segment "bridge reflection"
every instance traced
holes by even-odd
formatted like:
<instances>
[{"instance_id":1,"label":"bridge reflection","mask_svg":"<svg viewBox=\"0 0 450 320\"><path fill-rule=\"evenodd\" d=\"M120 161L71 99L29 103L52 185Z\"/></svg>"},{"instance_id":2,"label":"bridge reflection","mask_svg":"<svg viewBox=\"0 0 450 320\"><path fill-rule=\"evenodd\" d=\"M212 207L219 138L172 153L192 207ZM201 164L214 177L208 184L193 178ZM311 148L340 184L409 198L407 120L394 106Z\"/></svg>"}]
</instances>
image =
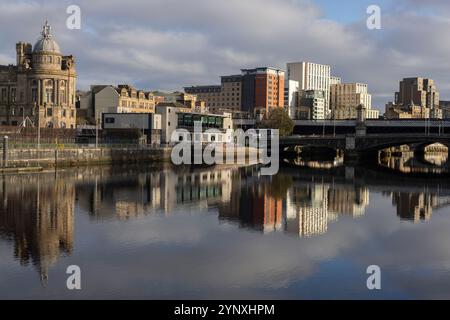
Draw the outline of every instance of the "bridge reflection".
<instances>
[{"instance_id":1,"label":"bridge reflection","mask_svg":"<svg viewBox=\"0 0 450 320\"><path fill-rule=\"evenodd\" d=\"M391 148L383 150L379 152L378 161L381 166L404 173L427 173L440 174L449 172L450 168L450 164L448 161L448 147L438 144L433 144L423 148L415 146L402 146L398 148Z\"/></svg>"}]
</instances>

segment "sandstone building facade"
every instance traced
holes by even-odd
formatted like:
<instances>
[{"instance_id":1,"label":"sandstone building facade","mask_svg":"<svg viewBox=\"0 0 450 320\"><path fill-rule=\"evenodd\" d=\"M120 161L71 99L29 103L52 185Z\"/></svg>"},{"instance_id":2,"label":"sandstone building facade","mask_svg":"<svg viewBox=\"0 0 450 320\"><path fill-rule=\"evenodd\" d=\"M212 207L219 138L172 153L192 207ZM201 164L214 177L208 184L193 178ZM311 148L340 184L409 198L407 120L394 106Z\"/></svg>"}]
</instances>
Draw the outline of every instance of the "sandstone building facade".
<instances>
[{"instance_id":1,"label":"sandstone building facade","mask_svg":"<svg viewBox=\"0 0 450 320\"><path fill-rule=\"evenodd\" d=\"M66 56L62 55L59 46L52 36L50 27L46 21L40 38L33 47L30 43L20 42L16 44L16 65L0 66L0 124L17 126L24 123L28 126L34 126L60 128L76 128L76 120L75 95L77 77L74 57L70 55Z\"/></svg>"},{"instance_id":2,"label":"sandstone building facade","mask_svg":"<svg viewBox=\"0 0 450 320\"><path fill-rule=\"evenodd\" d=\"M366 112L365 119L378 119L379 115L379 111L375 109L372 109L372 96L368 92L368 85L361 83L340 83L330 85L330 102L332 118L340 120L351 119L357 119L357 109L360 104L364 105Z\"/></svg>"},{"instance_id":3,"label":"sandstone building facade","mask_svg":"<svg viewBox=\"0 0 450 320\"><path fill-rule=\"evenodd\" d=\"M96 120L100 121L103 113L155 113L155 97L151 92L139 90L132 86L127 84L121 84L116 87L112 85L92 85L89 91L80 97L80 108L86 115L86 119L87 123L95 124Z\"/></svg>"}]
</instances>

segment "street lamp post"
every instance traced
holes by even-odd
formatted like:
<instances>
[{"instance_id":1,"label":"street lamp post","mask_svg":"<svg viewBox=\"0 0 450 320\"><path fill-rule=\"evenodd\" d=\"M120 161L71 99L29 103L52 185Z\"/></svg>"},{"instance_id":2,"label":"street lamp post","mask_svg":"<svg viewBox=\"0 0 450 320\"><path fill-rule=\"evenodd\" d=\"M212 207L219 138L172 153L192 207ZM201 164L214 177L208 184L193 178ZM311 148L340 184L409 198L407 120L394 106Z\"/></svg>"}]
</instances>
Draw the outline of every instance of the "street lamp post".
<instances>
[{"instance_id":1,"label":"street lamp post","mask_svg":"<svg viewBox=\"0 0 450 320\"><path fill-rule=\"evenodd\" d=\"M34 107L37 113L37 145L38 151L40 148L40 112L39 107L38 107L36 102L34 102Z\"/></svg>"},{"instance_id":2,"label":"street lamp post","mask_svg":"<svg viewBox=\"0 0 450 320\"><path fill-rule=\"evenodd\" d=\"M98 124L99 120L98 117L98 113L96 110L96 115L95 119L96 123L96 150L98 147Z\"/></svg>"},{"instance_id":3,"label":"street lamp post","mask_svg":"<svg viewBox=\"0 0 450 320\"><path fill-rule=\"evenodd\" d=\"M336 135L336 128L335 109L332 110L333 124L333 137L337 136Z\"/></svg>"}]
</instances>

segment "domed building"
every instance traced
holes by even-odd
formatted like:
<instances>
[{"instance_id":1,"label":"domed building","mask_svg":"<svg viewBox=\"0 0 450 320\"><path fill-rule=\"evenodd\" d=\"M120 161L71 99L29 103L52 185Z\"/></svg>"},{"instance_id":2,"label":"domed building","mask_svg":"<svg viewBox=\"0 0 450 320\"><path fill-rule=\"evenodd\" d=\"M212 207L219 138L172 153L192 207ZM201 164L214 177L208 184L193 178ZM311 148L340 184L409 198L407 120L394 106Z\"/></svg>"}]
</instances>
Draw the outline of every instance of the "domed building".
<instances>
[{"instance_id":1,"label":"domed building","mask_svg":"<svg viewBox=\"0 0 450 320\"><path fill-rule=\"evenodd\" d=\"M0 66L0 125L20 125L24 123L29 126L31 122L35 126L58 128L76 128L75 94L76 90L76 76L75 61L73 55L63 55L57 42L53 38L50 25L46 22L43 27L41 36L33 46L29 43L20 42L16 44L16 57L17 65Z\"/></svg>"}]
</instances>

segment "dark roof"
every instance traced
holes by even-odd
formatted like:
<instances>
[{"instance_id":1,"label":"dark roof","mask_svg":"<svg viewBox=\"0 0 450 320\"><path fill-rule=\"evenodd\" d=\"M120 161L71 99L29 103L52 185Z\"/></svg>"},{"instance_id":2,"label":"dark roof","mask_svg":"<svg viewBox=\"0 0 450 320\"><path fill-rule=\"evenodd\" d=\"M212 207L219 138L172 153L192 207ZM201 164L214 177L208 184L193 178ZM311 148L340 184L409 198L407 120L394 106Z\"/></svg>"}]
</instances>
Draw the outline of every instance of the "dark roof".
<instances>
[{"instance_id":1,"label":"dark roof","mask_svg":"<svg viewBox=\"0 0 450 320\"><path fill-rule=\"evenodd\" d=\"M13 65L0 65L0 71L15 71L18 69L17 66Z\"/></svg>"},{"instance_id":2,"label":"dark roof","mask_svg":"<svg viewBox=\"0 0 450 320\"><path fill-rule=\"evenodd\" d=\"M221 90L221 86L219 85L207 85L203 86L197 86L185 87L184 89L186 93L205 92L216 92Z\"/></svg>"},{"instance_id":3,"label":"dark roof","mask_svg":"<svg viewBox=\"0 0 450 320\"><path fill-rule=\"evenodd\" d=\"M110 85L91 85L91 90L93 94L95 94L99 92L105 88L108 87L114 87Z\"/></svg>"}]
</instances>

